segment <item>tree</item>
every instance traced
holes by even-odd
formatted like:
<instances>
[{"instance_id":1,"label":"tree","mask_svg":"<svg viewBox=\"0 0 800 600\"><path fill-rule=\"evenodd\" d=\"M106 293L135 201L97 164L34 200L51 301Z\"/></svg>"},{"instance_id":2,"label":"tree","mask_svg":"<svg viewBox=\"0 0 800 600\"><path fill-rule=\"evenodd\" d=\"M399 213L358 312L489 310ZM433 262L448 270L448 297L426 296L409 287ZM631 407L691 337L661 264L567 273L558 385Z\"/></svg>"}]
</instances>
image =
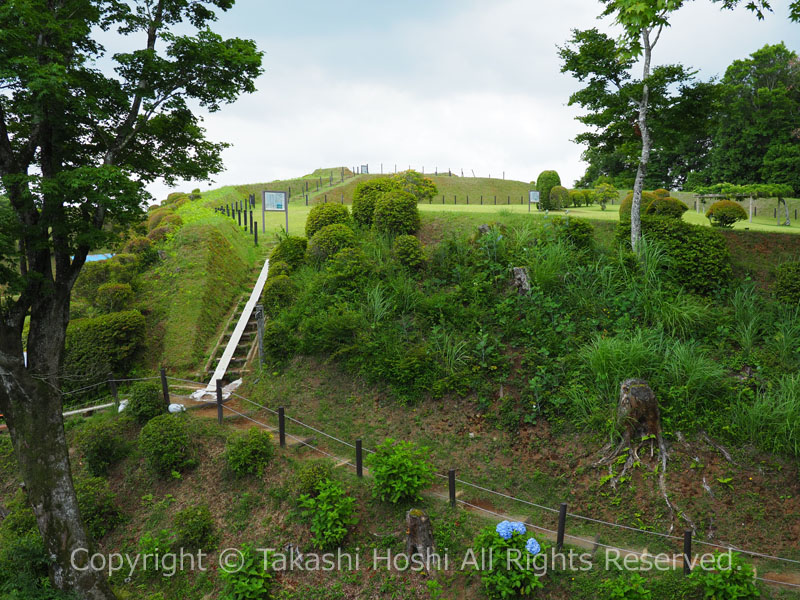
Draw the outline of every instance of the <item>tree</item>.
<instances>
[{"instance_id":1,"label":"tree","mask_svg":"<svg viewBox=\"0 0 800 600\"><path fill-rule=\"evenodd\" d=\"M209 142L188 101L212 111L255 89L254 80L261 72L261 55L252 41L222 38L209 29L217 9L230 10L234 0L8 0L0 4L0 192L9 199L0 219L0 284L3 290L0 326L0 409L8 424L20 471L48 553L53 559L50 576L55 588L74 591L84 599L114 598L102 575L91 568L81 570L72 564L73 552L92 547L88 533L81 521L73 487L61 413L60 377L71 290L90 250L111 243L121 229L140 218L147 196L143 185L160 178L172 184L177 178L202 179L221 170L220 154L225 144ZM142 41L139 49L110 56L96 38L101 29ZM23 362L22 330L26 316L30 316L26 367ZM102 70L96 65L113 60L114 70ZM77 567L85 565L86 553L77 553Z\"/></svg>"}]
</instances>

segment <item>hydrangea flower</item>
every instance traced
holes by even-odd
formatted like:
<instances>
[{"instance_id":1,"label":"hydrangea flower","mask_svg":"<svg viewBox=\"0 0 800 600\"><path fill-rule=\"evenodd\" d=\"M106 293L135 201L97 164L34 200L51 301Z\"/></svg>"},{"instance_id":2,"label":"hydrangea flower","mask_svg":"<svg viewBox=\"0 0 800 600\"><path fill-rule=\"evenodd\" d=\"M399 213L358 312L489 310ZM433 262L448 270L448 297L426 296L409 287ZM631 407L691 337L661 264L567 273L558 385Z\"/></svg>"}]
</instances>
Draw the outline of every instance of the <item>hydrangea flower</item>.
<instances>
[{"instance_id":1,"label":"hydrangea flower","mask_svg":"<svg viewBox=\"0 0 800 600\"><path fill-rule=\"evenodd\" d=\"M513 533L517 533L523 536L526 532L526 529L523 523L519 522L503 521L496 526L496 531L503 539L507 540L512 537Z\"/></svg>"},{"instance_id":2,"label":"hydrangea flower","mask_svg":"<svg viewBox=\"0 0 800 600\"><path fill-rule=\"evenodd\" d=\"M540 545L535 538L529 538L526 544L526 548L528 552L534 555L538 554L541 550Z\"/></svg>"},{"instance_id":3,"label":"hydrangea flower","mask_svg":"<svg viewBox=\"0 0 800 600\"><path fill-rule=\"evenodd\" d=\"M510 525L512 529L512 532L516 532L520 534L520 535L524 535L526 533L526 529L525 525L521 522L511 522Z\"/></svg>"}]
</instances>

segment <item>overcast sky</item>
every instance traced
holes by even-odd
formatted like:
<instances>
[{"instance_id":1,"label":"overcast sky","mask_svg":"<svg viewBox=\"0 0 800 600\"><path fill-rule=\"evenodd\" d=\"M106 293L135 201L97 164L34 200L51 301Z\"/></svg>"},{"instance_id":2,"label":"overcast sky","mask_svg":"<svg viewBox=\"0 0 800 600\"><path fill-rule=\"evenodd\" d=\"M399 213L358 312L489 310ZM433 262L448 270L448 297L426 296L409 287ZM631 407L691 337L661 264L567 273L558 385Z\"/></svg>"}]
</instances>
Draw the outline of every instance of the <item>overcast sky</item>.
<instances>
[{"instance_id":1,"label":"overcast sky","mask_svg":"<svg viewBox=\"0 0 800 600\"><path fill-rule=\"evenodd\" d=\"M614 34L610 19L597 20L602 5L597 0L407 0L400 2L353 0L237 0L233 9L222 15L214 28L223 35L251 38L264 53L265 72L257 81L258 91L204 118L209 137L233 144L224 154L226 169L212 184L187 183L179 189L268 181L299 176L319 167L369 165L370 172L407 168L470 173L530 181L543 169L556 169L569 185L586 169L580 159L581 147L570 141L582 128L574 119L579 109L566 106L569 95L578 88L575 80L561 72L556 46L569 40L571 28L596 28ZM720 75L732 60L745 57L765 44L783 41L795 51L800 50L800 25L788 22L788 0L774 0L772 13L761 23L748 10L723 11L707 0L699 0L679 10L654 50L654 65L677 62L695 67L703 78ZM149 188L157 199L164 198L169 188L158 184Z\"/></svg>"}]
</instances>

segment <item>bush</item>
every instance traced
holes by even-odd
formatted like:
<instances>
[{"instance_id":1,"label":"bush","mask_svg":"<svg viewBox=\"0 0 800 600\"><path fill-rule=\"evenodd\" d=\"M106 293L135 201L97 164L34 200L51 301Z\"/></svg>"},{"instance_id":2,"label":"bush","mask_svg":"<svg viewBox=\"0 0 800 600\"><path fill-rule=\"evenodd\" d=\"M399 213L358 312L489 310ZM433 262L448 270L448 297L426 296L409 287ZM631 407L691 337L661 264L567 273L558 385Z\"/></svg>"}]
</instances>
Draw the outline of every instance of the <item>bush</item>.
<instances>
[{"instance_id":1,"label":"bush","mask_svg":"<svg viewBox=\"0 0 800 600\"><path fill-rule=\"evenodd\" d=\"M391 438L386 438L384 442L377 447L375 453L367 455L366 461L374 478L374 495L381 500L396 504L401 502L421 500L420 491L433 481L434 467L428 460L429 452L427 448L419 448L413 442L403 441L396 441Z\"/></svg>"},{"instance_id":2,"label":"bush","mask_svg":"<svg viewBox=\"0 0 800 600\"><path fill-rule=\"evenodd\" d=\"M553 187L561 185L561 181L557 172L553 170L545 170L539 174L536 183L536 189L540 195L539 210L551 210L550 197L550 192Z\"/></svg>"},{"instance_id":3,"label":"bush","mask_svg":"<svg viewBox=\"0 0 800 600\"><path fill-rule=\"evenodd\" d=\"M141 236L130 238L123 248L123 253L137 254L146 253L152 251L152 243L148 238Z\"/></svg>"},{"instance_id":4,"label":"bush","mask_svg":"<svg viewBox=\"0 0 800 600\"><path fill-rule=\"evenodd\" d=\"M245 544L240 550L241 561L237 562L234 569L221 569L220 577L224 585L220 600L258 600L271 598L271 588L275 576L273 570L264 568L265 564L270 565L272 559L269 552L265 555L260 551L256 551L251 545Z\"/></svg>"},{"instance_id":5,"label":"bush","mask_svg":"<svg viewBox=\"0 0 800 600\"><path fill-rule=\"evenodd\" d=\"M603 592L603 597L612 600L649 600L652 596L652 592L645 587L646 579L637 573L627 573L614 579L607 579L602 582L599 589Z\"/></svg>"},{"instance_id":6,"label":"bush","mask_svg":"<svg viewBox=\"0 0 800 600\"><path fill-rule=\"evenodd\" d=\"M412 234L416 232L420 224L419 212L416 200L413 194L400 190L396 190L383 195L376 201L372 228L379 232L394 235Z\"/></svg>"},{"instance_id":7,"label":"bush","mask_svg":"<svg viewBox=\"0 0 800 600\"><path fill-rule=\"evenodd\" d=\"M728 200L719 200L711 205L707 210L705 215L710 221L712 226L724 228L731 228L735 222L748 219L748 213L736 202Z\"/></svg>"},{"instance_id":8,"label":"bush","mask_svg":"<svg viewBox=\"0 0 800 600\"><path fill-rule=\"evenodd\" d=\"M326 280L328 287L334 290L342 288L359 288L372 271L373 266L361 248L344 248L335 254L328 262L326 269Z\"/></svg>"},{"instance_id":9,"label":"bush","mask_svg":"<svg viewBox=\"0 0 800 600\"><path fill-rule=\"evenodd\" d=\"M518 522L504 521L495 526L488 526L479 533L473 545L474 556L486 557L491 555L491 560L479 566L479 575L487 595L491 598L505 598L528 597L537 589L545 587L535 570L545 568L547 556L542 547L534 538L527 534L525 524ZM537 560L537 556L541 556L544 560Z\"/></svg>"},{"instance_id":10,"label":"bush","mask_svg":"<svg viewBox=\"0 0 800 600\"><path fill-rule=\"evenodd\" d=\"M387 193L394 190L400 189L401 182L387 177L383 177L361 182L356 186L353 194L352 207L352 215L355 222L360 225L367 227L372 225L376 201L382 196Z\"/></svg>"},{"instance_id":11,"label":"bush","mask_svg":"<svg viewBox=\"0 0 800 600\"><path fill-rule=\"evenodd\" d=\"M159 243L165 240L168 234L172 229L166 225L162 227L158 227L150 231L147 236L147 239L154 243Z\"/></svg>"},{"instance_id":12,"label":"bush","mask_svg":"<svg viewBox=\"0 0 800 600\"><path fill-rule=\"evenodd\" d=\"M697 590L703 594L703 598L711 598L715 600L757 600L761 596L755 584L755 574L752 566L742 560L739 554L731 552L722 554L715 552L715 570L696 569L690 574L690 579L695 585Z\"/></svg>"},{"instance_id":13,"label":"bush","mask_svg":"<svg viewBox=\"0 0 800 600\"><path fill-rule=\"evenodd\" d=\"M306 238L295 236L285 236L272 251L270 258L271 266L273 261L282 261L289 265L291 270L299 268L305 261L307 242Z\"/></svg>"},{"instance_id":14,"label":"bush","mask_svg":"<svg viewBox=\"0 0 800 600\"><path fill-rule=\"evenodd\" d=\"M569 200L570 198L568 190L562 186L556 185L551 188L549 199L549 210L560 210L569 206Z\"/></svg>"},{"instance_id":15,"label":"bush","mask_svg":"<svg viewBox=\"0 0 800 600\"><path fill-rule=\"evenodd\" d=\"M161 222L167 215L172 214L172 207L168 208L161 208L153 211L149 214L147 222L147 228L148 232L152 232L152 231L160 226Z\"/></svg>"},{"instance_id":16,"label":"bush","mask_svg":"<svg viewBox=\"0 0 800 600\"><path fill-rule=\"evenodd\" d=\"M92 536L97 541L113 529L116 525L122 521L122 515L114 503L116 495L110 491L107 480L98 477L82 477L74 479L74 484L79 510L82 518Z\"/></svg>"},{"instance_id":17,"label":"bush","mask_svg":"<svg viewBox=\"0 0 800 600\"><path fill-rule=\"evenodd\" d=\"M594 192L591 192L592 200L600 204L602 210L605 210L608 203L614 201L618 196L618 192L616 188L609 183L597 183ZM620 211L623 209L620 206Z\"/></svg>"},{"instance_id":18,"label":"bush","mask_svg":"<svg viewBox=\"0 0 800 600\"><path fill-rule=\"evenodd\" d=\"M166 413L153 418L144 426L139 436L139 446L149 468L158 475L165 477L170 476L173 471L179 472L193 466L194 462L191 456L191 442L186 423L186 415L174 415Z\"/></svg>"},{"instance_id":19,"label":"bush","mask_svg":"<svg viewBox=\"0 0 800 600\"><path fill-rule=\"evenodd\" d=\"M306 237L310 240L319 231L325 227L334 224L341 224L346 225L350 223L350 214L346 205L334 203L328 203L324 204L316 204L310 211L307 218L305 227Z\"/></svg>"},{"instance_id":20,"label":"bush","mask_svg":"<svg viewBox=\"0 0 800 600\"><path fill-rule=\"evenodd\" d=\"M303 353L312 355L316 354L341 352L354 346L357 335L364 327L364 323L362 315L344 305L338 305L315 314L306 320L302 329L302 349Z\"/></svg>"},{"instance_id":21,"label":"bush","mask_svg":"<svg viewBox=\"0 0 800 600\"><path fill-rule=\"evenodd\" d=\"M398 261L406 267L413 270L419 268L424 262L424 256L421 244L416 236L410 235L402 235L395 238L393 245L393 251Z\"/></svg>"},{"instance_id":22,"label":"bush","mask_svg":"<svg viewBox=\"0 0 800 600\"><path fill-rule=\"evenodd\" d=\"M95 294L99 286L108 282L110 275L108 261L98 261L87 263L83 266L73 288L73 293L75 297L89 301L93 300Z\"/></svg>"},{"instance_id":23,"label":"bush","mask_svg":"<svg viewBox=\"0 0 800 600\"><path fill-rule=\"evenodd\" d=\"M352 229L346 225L340 223L336 223L324 227L315 233L309 242L307 250L307 255L312 262L318 265L324 262L344 248L353 247L356 243L355 235Z\"/></svg>"},{"instance_id":24,"label":"bush","mask_svg":"<svg viewBox=\"0 0 800 600\"><path fill-rule=\"evenodd\" d=\"M277 276L282 275L287 275L287 276L291 273L291 269L289 265L284 261L279 260L277 261L270 260L270 262L267 279L270 279Z\"/></svg>"},{"instance_id":25,"label":"bush","mask_svg":"<svg viewBox=\"0 0 800 600\"><path fill-rule=\"evenodd\" d=\"M168 226L172 229L176 229L180 228L183 224L182 218L178 215L173 213L164 216L160 223L160 227Z\"/></svg>"},{"instance_id":26,"label":"bush","mask_svg":"<svg viewBox=\"0 0 800 600\"><path fill-rule=\"evenodd\" d=\"M631 190L623 199L620 204L619 214L621 222L623 220L630 221L631 215L633 197L633 193ZM652 192L644 191L642 193L640 209L640 215L646 214L648 206L657 198Z\"/></svg>"},{"instance_id":27,"label":"bush","mask_svg":"<svg viewBox=\"0 0 800 600\"><path fill-rule=\"evenodd\" d=\"M796 262L787 262L780 265L777 270L776 276L776 280L774 288L776 299L780 302L795 306L800 304L800 261Z\"/></svg>"},{"instance_id":28,"label":"bush","mask_svg":"<svg viewBox=\"0 0 800 600\"><path fill-rule=\"evenodd\" d=\"M650 204L646 207L645 214L659 216L681 219L684 212L688 211L688 206L678 199L667 196L656 196Z\"/></svg>"},{"instance_id":29,"label":"bush","mask_svg":"<svg viewBox=\"0 0 800 600\"><path fill-rule=\"evenodd\" d=\"M399 183L401 189L414 195L418 203L429 201L437 194L437 187L431 179L413 170L408 170L397 173L392 176L392 180Z\"/></svg>"},{"instance_id":30,"label":"bush","mask_svg":"<svg viewBox=\"0 0 800 600\"><path fill-rule=\"evenodd\" d=\"M592 249L594 242L594 228L588 220L576 218L565 218L559 225L559 238L564 239L572 244L576 249Z\"/></svg>"},{"instance_id":31,"label":"bush","mask_svg":"<svg viewBox=\"0 0 800 600\"><path fill-rule=\"evenodd\" d=\"M274 454L274 447L271 433L257 427L252 427L244 434L237 434L230 439L226 446L225 457L229 468L238 478L250 475L262 475L265 467L269 464Z\"/></svg>"},{"instance_id":32,"label":"bush","mask_svg":"<svg viewBox=\"0 0 800 600\"><path fill-rule=\"evenodd\" d=\"M672 262L668 274L674 282L692 292L703 295L710 295L728 286L731 278L731 259L725 240L719 232L711 228L691 224L678 219L650 216L643 216L642 221L643 234L663 247ZM622 244L630 241L630 222L619 221L617 232L618 239Z\"/></svg>"},{"instance_id":33,"label":"bush","mask_svg":"<svg viewBox=\"0 0 800 600\"><path fill-rule=\"evenodd\" d=\"M85 424L78 432L76 439L76 445L83 458L87 469L92 476L103 476L107 475L109 468L119 462L127 453L126 443L120 432L120 422L116 420L103 420L101 421L91 421Z\"/></svg>"},{"instance_id":34,"label":"bush","mask_svg":"<svg viewBox=\"0 0 800 600\"><path fill-rule=\"evenodd\" d=\"M347 533L348 526L356 524L357 520L354 515L355 511L355 499L347 496L341 483L329 479L325 479L316 484L316 495L304 494L299 499L300 508L304 509L301 513L301 518L309 521L312 534L312 541L317 548L324 549L334 548L340 545Z\"/></svg>"},{"instance_id":35,"label":"bush","mask_svg":"<svg viewBox=\"0 0 800 600\"><path fill-rule=\"evenodd\" d=\"M94 318L86 318L70 321L67 329L63 372L72 380L83 379L82 385L106 379L109 373L124 374L131 368L144 341L145 331L145 319L137 310L111 313ZM61 386L68 390L68 380L66 376Z\"/></svg>"},{"instance_id":36,"label":"bush","mask_svg":"<svg viewBox=\"0 0 800 600\"><path fill-rule=\"evenodd\" d=\"M178 543L183 548L197 550L210 550L214 548L215 544L214 522L211 513L207 504L200 504L195 506L191 506L177 512L174 519L174 525Z\"/></svg>"},{"instance_id":37,"label":"bush","mask_svg":"<svg viewBox=\"0 0 800 600\"><path fill-rule=\"evenodd\" d=\"M262 291L261 302L264 308L265 315L272 317L277 316L281 310L291 305L294 301L297 295L297 289L293 281L286 275L276 275L278 276L268 278Z\"/></svg>"},{"instance_id":38,"label":"bush","mask_svg":"<svg viewBox=\"0 0 800 600\"><path fill-rule=\"evenodd\" d=\"M298 497L305 495L312 496L316 496L318 492L317 487L320 483L333 478L333 466L329 460L325 459L313 459L304 462L295 476L294 481L294 490Z\"/></svg>"},{"instance_id":39,"label":"bush","mask_svg":"<svg viewBox=\"0 0 800 600\"><path fill-rule=\"evenodd\" d=\"M658 198L666 198L670 196L670 192L667 190L662 188L658 188L660 189L653 190L652 194Z\"/></svg>"},{"instance_id":40,"label":"bush","mask_svg":"<svg viewBox=\"0 0 800 600\"><path fill-rule=\"evenodd\" d=\"M114 312L123 310L130 304L133 299L133 292L129 283L105 283L98 287L94 300L95 307L106 313Z\"/></svg>"},{"instance_id":41,"label":"bush","mask_svg":"<svg viewBox=\"0 0 800 600\"><path fill-rule=\"evenodd\" d=\"M136 382L132 385L129 395L129 403L127 409L139 425L144 425L152 419L166 412L166 404L161 389L157 384L148 382Z\"/></svg>"},{"instance_id":42,"label":"bush","mask_svg":"<svg viewBox=\"0 0 800 600\"><path fill-rule=\"evenodd\" d=\"M274 364L280 364L294 356L297 350L299 341L296 336L294 328L290 328L287 324L279 320L270 320L265 323L263 342L265 356L269 358Z\"/></svg>"}]
</instances>

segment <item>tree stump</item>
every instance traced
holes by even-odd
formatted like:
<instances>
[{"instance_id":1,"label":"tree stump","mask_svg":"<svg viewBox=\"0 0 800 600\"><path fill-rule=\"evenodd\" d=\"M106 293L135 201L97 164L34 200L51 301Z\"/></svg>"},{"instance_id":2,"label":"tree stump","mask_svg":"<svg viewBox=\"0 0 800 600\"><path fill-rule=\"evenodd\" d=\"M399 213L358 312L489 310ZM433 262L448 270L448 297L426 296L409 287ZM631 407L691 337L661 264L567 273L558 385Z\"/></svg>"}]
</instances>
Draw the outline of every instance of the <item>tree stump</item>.
<instances>
[{"instance_id":1,"label":"tree stump","mask_svg":"<svg viewBox=\"0 0 800 600\"><path fill-rule=\"evenodd\" d=\"M512 271L513 273L513 286L521 296L530 292L531 289L528 275L526 268L522 267L514 267Z\"/></svg>"},{"instance_id":2,"label":"tree stump","mask_svg":"<svg viewBox=\"0 0 800 600\"><path fill-rule=\"evenodd\" d=\"M426 558L432 555L435 551L435 547L433 535L432 524L427 514L423 511L419 509L410 509L406 515L407 532L406 549L406 553L409 557L415 555L421 555Z\"/></svg>"},{"instance_id":3,"label":"tree stump","mask_svg":"<svg viewBox=\"0 0 800 600\"><path fill-rule=\"evenodd\" d=\"M626 379L620 384L620 395L617 412L617 422L623 430L623 435L627 445L634 439L641 438L645 436L657 436L661 434L660 413L657 400L654 393L646 381L639 379Z\"/></svg>"}]
</instances>

